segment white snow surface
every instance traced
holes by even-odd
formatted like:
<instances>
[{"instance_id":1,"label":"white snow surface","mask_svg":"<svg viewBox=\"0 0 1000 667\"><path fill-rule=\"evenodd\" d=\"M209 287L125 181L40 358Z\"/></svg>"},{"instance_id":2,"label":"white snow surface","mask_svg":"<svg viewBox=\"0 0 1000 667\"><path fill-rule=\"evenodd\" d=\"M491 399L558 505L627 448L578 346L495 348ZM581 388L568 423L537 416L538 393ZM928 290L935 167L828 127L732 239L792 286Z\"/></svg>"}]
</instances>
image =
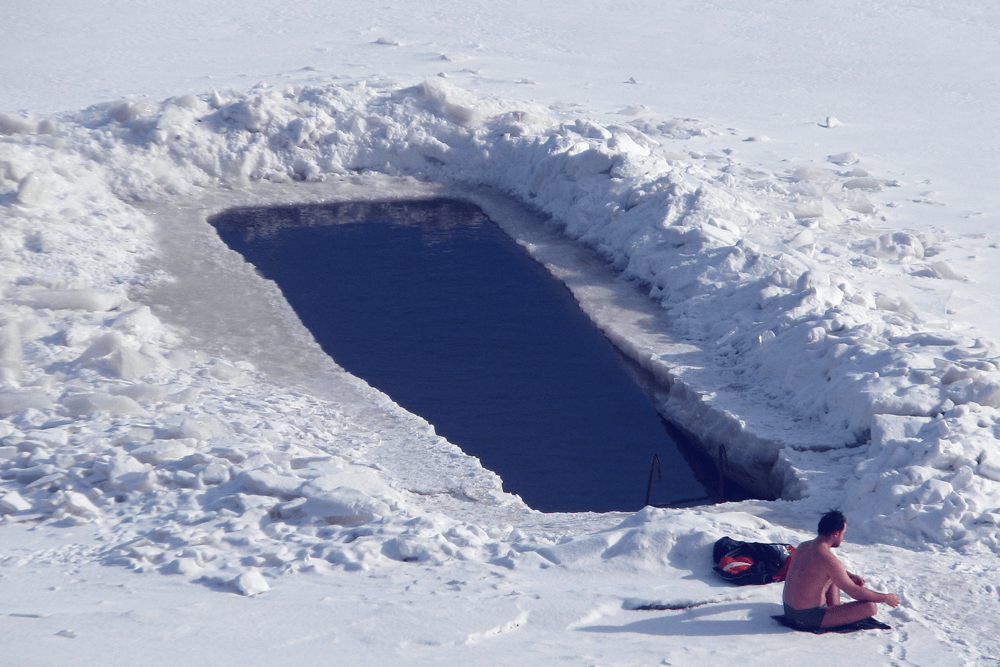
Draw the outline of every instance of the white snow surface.
<instances>
[{"instance_id":1,"label":"white snow surface","mask_svg":"<svg viewBox=\"0 0 1000 667\"><path fill-rule=\"evenodd\" d=\"M45 3L0 9L5 56L0 64L0 632L12 664L330 664L543 664L838 663L851 651L874 665L995 664L1000 540L1000 318L994 302L998 90L992 75L1000 10L984 3L735 3L577 3L571 8L505 1L354 6L332 3ZM656 377L658 407L712 454L724 443L734 477L776 501L606 514L540 514L525 506L492 472L323 354L275 287L224 245L205 219L231 206L435 197L473 200L567 285L605 335ZM780 611L780 586L732 588L711 574L710 548L718 537L799 543L831 506L845 510L850 528L841 556L875 588L901 594L902 606L880 614L894 630L841 637L791 634L769 618ZM636 612L649 603L680 609Z\"/></svg>"}]
</instances>

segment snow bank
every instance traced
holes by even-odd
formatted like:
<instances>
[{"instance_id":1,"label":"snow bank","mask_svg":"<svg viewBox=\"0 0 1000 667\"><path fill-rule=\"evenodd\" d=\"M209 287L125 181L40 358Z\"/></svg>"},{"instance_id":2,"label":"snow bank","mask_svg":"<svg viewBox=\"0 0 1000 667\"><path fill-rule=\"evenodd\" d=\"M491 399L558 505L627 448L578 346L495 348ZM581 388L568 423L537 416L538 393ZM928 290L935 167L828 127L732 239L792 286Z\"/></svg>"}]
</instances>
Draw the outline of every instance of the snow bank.
<instances>
[{"instance_id":1,"label":"snow bank","mask_svg":"<svg viewBox=\"0 0 1000 667\"><path fill-rule=\"evenodd\" d=\"M627 310L612 299L591 305L590 314L620 346L662 381L661 409L709 449L725 443L734 474L759 490L841 506L851 513L854 538L999 550L1000 456L997 446L1000 377L996 344L915 304L941 282L965 279L935 257L937 240L927 235L880 230L875 192L884 197L894 184L863 171L855 154L832 155L825 163L789 163L786 172L764 172L716 150L696 151L686 141L713 133L695 122L644 117L620 123L565 117L501 100L481 100L438 79L410 88L292 86L186 96L156 104L125 101L39 122L4 116L0 144L0 256L3 308L0 318L0 510L4 522L38 521L92 526L107 538L106 562L201 577L253 596L268 587L256 572L367 568L380 561L442 562L454 558L533 567L607 559L652 568L681 539L702 552L718 535L682 534L648 509L612 531L572 539L523 533L495 517L528 517L520 500L503 492L498 479L381 395L332 367L321 369L335 392L322 398L266 375L251 362L199 345L198 330L164 323L143 300L152 288L177 280L159 265L165 230L145 206L182 207L210 195L235 203L251 201L263 182L285 184L292 200L297 182L383 182L378 175L501 191L551 218L565 236L598 253L620 279L645 289L661 318L643 316L634 329L617 329ZM190 252L222 273L226 259L192 236ZM464 521L455 513L464 502L480 520Z\"/></svg>"}]
</instances>

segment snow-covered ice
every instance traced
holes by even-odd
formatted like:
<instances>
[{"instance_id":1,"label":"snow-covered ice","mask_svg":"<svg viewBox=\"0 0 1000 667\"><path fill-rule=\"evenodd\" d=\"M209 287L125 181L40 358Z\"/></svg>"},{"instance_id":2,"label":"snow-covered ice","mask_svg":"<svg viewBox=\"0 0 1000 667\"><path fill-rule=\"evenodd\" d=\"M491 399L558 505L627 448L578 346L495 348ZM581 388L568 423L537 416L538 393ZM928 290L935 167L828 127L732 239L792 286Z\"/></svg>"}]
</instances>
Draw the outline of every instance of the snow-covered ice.
<instances>
[{"instance_id":1,"label":"snow-covered ice","mask_svg":"<svg viewBox=\"0 0 1000 667\"><path fill-rule=\"evenodd\" d=\"M394 3L375 11L305 1L293 9L266 5L111 3L87 9L64 3L2 9L5 56L0 71L0 568L5 652L18 664L291 663L447 663L696 664L738 658L750 664L835 663L853 651L875 664L988 664L1000 650L995 634L1000 508L1000 318L992 297L996 218L997 90L990 77L1000 10L968 2L796 5L775 1L748 8L739 3L534 7L512 3ZM612 514L539 514L503 490L501 479L323 354L276 289L219 240L205 218L231 206L443 196L473 200L567 285L599 328L659 381L658 408L713 453L724 443L733 475L776 501ZM900 593L902 606L882 613L894 630L846 637L798 636L776 626L781 587L730 588L710 572L711 544L720 537L796 543L811 536L819 513L837 505L848 514L850 531L842 556L876 588ZM650 602L682 610L634 611Z\"/></svg>"}]
</instances>

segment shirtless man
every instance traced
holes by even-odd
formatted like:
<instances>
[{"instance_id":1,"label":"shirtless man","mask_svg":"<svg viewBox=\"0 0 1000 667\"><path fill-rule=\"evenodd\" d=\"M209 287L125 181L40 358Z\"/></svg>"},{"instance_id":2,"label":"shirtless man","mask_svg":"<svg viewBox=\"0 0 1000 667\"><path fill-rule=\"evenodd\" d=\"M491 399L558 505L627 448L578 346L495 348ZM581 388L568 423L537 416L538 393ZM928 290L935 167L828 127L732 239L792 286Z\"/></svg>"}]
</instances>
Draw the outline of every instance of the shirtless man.
<instances>
[{"instance_id":1,"label":"shirtless man","mask_svg":"<svg viewBox=\"0 0 1000 667\"><path fill-rule=\"evenodd\" d=\"M848 572L831 550L841 545L846 529L846 519L840 511L831 511L824 515L819 522L818 537L802 544L794 551L785 581L783 596L785 617L804 629L811 630L848 624L873 616L877 613L877 603L885 603L895 608L900 602L898 595L874 592L864 587L864 579ZM840 603L840 590L858 601L844 604Z\"/></svg>"}]
</instances>

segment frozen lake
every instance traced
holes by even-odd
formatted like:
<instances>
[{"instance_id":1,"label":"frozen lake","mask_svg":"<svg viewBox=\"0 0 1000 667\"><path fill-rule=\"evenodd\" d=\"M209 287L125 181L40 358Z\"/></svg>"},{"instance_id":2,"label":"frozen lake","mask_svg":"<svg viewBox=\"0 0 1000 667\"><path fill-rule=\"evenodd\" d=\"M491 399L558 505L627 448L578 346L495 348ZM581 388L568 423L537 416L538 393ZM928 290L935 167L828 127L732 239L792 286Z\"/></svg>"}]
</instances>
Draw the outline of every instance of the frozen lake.
<instances>
[{"instance_id":1,"label":"frozen lake","mask_svg":"<svg viewBox=\"0 0 1000 667\"><path fill-rule=\"evenodd\" d=\"M543 511L590 511L635 510L643 506L651 456L655 453L663 463L664 482L655 484L651 502L660 503L715 494L714 468L690 454L697 476L621 357L578 307L569 291L472 204L453 200L439 200L372 204L339 204L232 210L211 219L225 242L275 282L324 350L346 369L359 376L435 426L438 432L502 476L506 490L520 495L530 506Z\"/></svg>"}]
</instances>

